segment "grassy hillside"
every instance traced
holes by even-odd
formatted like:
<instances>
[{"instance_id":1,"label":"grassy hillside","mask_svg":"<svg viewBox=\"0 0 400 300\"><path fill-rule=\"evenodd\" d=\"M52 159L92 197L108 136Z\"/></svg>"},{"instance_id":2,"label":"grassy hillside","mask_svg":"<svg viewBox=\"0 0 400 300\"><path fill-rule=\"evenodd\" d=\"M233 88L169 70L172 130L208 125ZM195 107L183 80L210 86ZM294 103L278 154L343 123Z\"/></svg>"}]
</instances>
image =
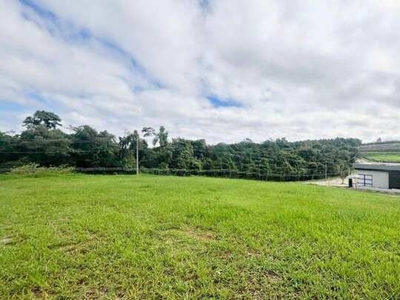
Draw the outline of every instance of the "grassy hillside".
<instances>
[{"instance_id":1,"label":"grassy hillside","mask_svg":"<svg viewBox=\"0 0 400 300\"><path fill-rule=\"evenodd\" d=\"M400 198L346 190L289 183L271 183L237 180L202 178L64 175L59 177L31 178L0 176L0 299L15 298L57 298L61 299L104 298L228 298L400 298Z\"/></svg>"},{"instance_id":2,"label":"grassy hillside","mask_svg":"<svg viewBox=\"0 0 400 300\"><path fill-rule=\"evenodd\" d=\"M362 152L380 152L395 151L400 152L400 142L392 141L394 142L380 142L374 143L364 144L359 147L359 150Z\"/></svg>"},{"instance_id":3,"label":"grassy hillside","mask_svg":"<svg viewBox=\"0 0 400 300\"><path fill-rule=\"evenodd\" d=\"M360 153L362 157L373 162L397 163L400 163L400 142L383 142L379 143L373 143L361 145L359 148Z\"/></svg>"},{"instance_id":4,"label":"grassy hillside","mask_svg":"<svg viewBox=\"0 0 400 300\"><path fill-rule=\"evenodd\" d=\"M378 162L395 163L400 163L400 152L364 152L366 153L362 153L362 156L367 159L374 162Z\"/></svg>"}]
</instances>

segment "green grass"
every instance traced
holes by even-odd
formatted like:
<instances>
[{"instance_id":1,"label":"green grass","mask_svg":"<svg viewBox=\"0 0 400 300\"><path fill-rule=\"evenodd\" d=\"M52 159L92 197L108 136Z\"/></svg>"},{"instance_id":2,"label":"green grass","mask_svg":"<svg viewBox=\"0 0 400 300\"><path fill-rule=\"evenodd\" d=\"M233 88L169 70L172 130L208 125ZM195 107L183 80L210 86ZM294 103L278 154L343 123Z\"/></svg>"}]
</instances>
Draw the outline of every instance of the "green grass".
<instances>
[{"instance_id":1,"label":"green grass","mask_svg":"<svg viewBox=\"0 0 400 300\"><path fill-rule=\"evenodd\" d=\"M159 299L230 298L266 299L277 298L363 298L383 299L400 298L400 197L291 183L271 183L241 180L142 176L100 176L64 175L39 178L0 176L0 299L16 298L95 299L110 299L155 298Z\"/></svg>"},{"instance_id":2,"label":"green grass","mask_svg":"<svg viewBox=\"0 0 400 300\"><path fill-rule=\"evenodd\" d=\"M400 152L365 152L362 156L371 161L378 162L396 163L400 163Z\"/></svg>"}]
</instances>

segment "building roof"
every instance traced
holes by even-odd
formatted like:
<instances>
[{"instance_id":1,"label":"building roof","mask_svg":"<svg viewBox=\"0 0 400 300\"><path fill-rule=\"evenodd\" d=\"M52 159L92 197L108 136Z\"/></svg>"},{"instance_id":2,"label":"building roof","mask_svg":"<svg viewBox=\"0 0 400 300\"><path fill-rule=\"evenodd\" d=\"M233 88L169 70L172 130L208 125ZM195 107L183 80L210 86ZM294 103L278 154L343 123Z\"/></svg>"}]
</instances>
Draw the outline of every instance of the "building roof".
<instances>
[{"instance_id":1,"label":"building roof","mask_svg":"<svg viewBox=\"0 0 400 300\"><path fill-rule=\"evenodd\" d=\"M400 164L390 163L355 163L353 167L357 170L386 171L400 171Z\"/></svg>"}]
</instances>

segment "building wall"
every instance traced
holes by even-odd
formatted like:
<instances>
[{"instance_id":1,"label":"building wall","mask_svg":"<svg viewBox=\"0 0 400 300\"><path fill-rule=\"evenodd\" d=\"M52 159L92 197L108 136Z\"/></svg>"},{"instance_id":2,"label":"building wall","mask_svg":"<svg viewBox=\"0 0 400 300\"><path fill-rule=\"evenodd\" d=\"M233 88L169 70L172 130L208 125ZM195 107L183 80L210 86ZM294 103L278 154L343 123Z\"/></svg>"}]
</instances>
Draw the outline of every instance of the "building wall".
<instances>
[{"instance_id":1,"label":"building wall","mask_svg":"<svg viewBox=\"0 0 400 300\"><path fill-rule=\"evenodd\" d=\"M377 188L381 188L388 189L389 187L389 172L382 171L362 170L357 170L357 174L360 175L362 174L367 175L372 175L373 181L373 187Z\"/></svg>"}]
</instances>

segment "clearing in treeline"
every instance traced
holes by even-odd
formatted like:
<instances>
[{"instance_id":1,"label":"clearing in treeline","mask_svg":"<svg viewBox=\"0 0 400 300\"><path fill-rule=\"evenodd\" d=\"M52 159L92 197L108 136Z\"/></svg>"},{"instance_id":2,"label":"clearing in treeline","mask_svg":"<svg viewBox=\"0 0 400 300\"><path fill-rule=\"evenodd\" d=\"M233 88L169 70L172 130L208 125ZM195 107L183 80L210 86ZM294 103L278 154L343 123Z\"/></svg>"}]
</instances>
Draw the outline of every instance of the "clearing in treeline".
<instances>
[{"instance_id":1,"label":"clearing in treeline","mask_svg":"<svg viewBox=\"0 0 400 300\"><path fill-rule=\"evenodd\" d=\"M393 163L400 163L400 142L392 141L394 142L380 142L361 145L359 148L360 156L372 162Z\"/></svg>"},{"instance_id":2,"label":"clearing in treeline","mask_svg":"<svg viewBox=\"0 0 400 300\"><path fill-rule=\"evenodd\" d=\"M92 176L75 174L36 178L6 175L0 177L0 298L54 298L65 299L100 298L121 299L144 298L340 298L400 298L400 292L400 197L291 183L277 183L192 177L188 178L145 176Z\"/></svg>"},{"instance_id":3,"label":"clearing in treeline","mask_svg":"<svg viewBox=\"0 0 400 300\"><path fill-rule=\"evenodd\" d=\"M363 157L372 162L394 163L400 163L400 152L367 152L362 154Z\"/></svg>"}]
</instances>

